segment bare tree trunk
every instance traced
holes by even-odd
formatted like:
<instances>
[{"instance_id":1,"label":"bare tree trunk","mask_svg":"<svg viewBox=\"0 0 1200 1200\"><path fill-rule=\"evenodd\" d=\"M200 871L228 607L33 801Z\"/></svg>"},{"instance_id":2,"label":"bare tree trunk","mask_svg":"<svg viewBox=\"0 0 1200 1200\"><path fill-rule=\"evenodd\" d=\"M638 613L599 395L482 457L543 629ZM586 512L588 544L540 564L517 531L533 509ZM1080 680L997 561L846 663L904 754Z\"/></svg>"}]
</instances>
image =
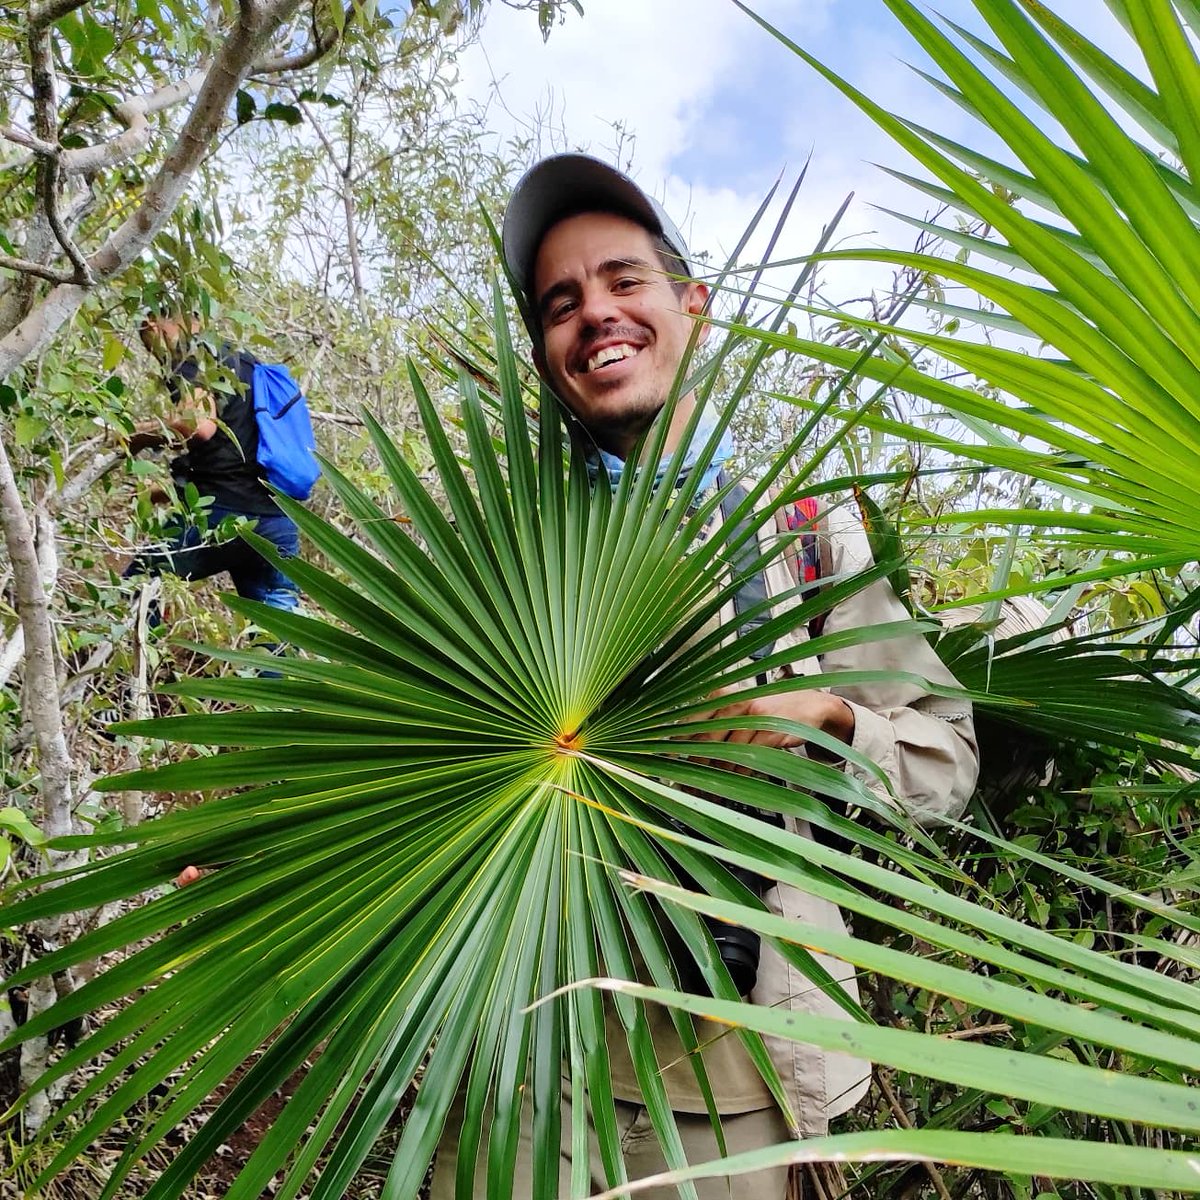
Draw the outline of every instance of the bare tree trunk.
<instances>
[{"instance_id":1,"label":"bare tree trunk","mask_svg":"<svg viewBox=\"0 0 1200 1200\"><path fill-rule=\"evenodd\" d=\"M65 739L50 599L58 575L54 523L45 508L35 508L32 522L21 497L6 449L0 438L0 519L13 571L13 583L24 648L24 659L21 694L24 712L32 730L40 783L41 827L48 838L60 838L73 832L73 795L72 764ZM43 1073L52 1053L49 1038L32 1038L21 1047L19 1071L22 1086L28 1088ZM60 992L74 987L70 974L51 980L39 980L28 990L28 1012L34 1015L52 1004ZM56 917L35 923L28 933L41 950L53 949L61 942L63 922ZM44 1092L31 1095L24 1119L27 1130L34 1131L43 1123L57 1097ZM51 866L68 867L74 856L51 852Z\"/></svg>"},{"instance_id":2,"label":"bare tree trunk","mask_svg":"<svg viewBox=\"0 0 1200 1200\"><path fill-rule=\"evenodd\" d=\"M71 833L71 766L61 718L55 648L49 601L38 556L35 529L26 512L3 440L0 438L0 521L13 570L14 587L25 647L22 693L25 711L32 726L40 773L44 831L51 839Z\"/></svg>"}]
</instances>

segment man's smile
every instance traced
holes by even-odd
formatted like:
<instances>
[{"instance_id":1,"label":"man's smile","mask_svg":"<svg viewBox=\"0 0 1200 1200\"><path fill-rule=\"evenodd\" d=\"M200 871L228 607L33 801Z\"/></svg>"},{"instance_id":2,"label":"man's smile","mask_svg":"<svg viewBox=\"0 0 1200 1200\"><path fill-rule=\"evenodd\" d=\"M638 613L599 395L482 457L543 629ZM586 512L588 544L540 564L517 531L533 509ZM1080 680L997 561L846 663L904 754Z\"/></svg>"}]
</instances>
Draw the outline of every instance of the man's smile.
<instances>
[{"instance_id":1,"label":"man's smile","mask_svg":"<svg viewBox=\"0 0 1200 1200\"><path fill-rule=\"evenodd\" d=\"M582 373L589 374L635 356L640 352L641 347L635 346L627 342L621 342L605 346L591 354L584 362Z\"/></svg>"}]
</instances>

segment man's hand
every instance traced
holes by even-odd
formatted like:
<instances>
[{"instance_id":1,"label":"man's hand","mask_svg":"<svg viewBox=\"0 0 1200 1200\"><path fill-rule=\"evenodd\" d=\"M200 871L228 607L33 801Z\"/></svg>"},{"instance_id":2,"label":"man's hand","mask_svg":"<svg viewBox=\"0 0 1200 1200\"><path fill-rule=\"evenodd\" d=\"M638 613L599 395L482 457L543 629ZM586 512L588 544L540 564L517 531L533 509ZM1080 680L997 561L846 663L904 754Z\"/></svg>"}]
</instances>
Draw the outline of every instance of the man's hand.
<instances>
[{"instance_id":1,"label":"man's hand","mask_svg":"<svg viewBox=\"0 0 1200 1200\"><path fill-rule=\"evenodd\" d=\"M129 437L127 443L130 452L135 455L144 450L160 447L171 440L171 433L160 420L148 420L137 423L133 432Z\"/></svg>"},{"instance_id":2,"label":"man's hand","mask_svg":"<svg viewBox=\"0 0 1200 1200\"><path fill-rule=\"evenodd\" d=\"M176 886L180 888L184 887L199 880L206 873L199 868L193 865L189 865L183 869L175 879Z\"/></svg>"},{"instance_id":3,"label":"man's hand","mask_svg":"<svg viewBox=\"0 0 1200 1200\"><path fill-rule=\"evenodd\" d=\"M841 698L824 691L807 689L744 700L735 700L697 719L709 719L740 716L778 718L811 726L832 736L848 746L852 743L855 730L855 720L852 708ZM791 750L806 744L806 739L799 735L771 730L737 729L724 732L699 733L695 739L771 746ZM831 757L825 749L814 744L810 752L816 758L829 761Z\"/></svg>"},{"instance_id":4,"label":"man's hand","mask_svg":"<svg viewBox=\"0 0 1200 1200\"><path fill-rule=\"evenodd\" d=\"M160 447L171 442L186 443L190 441L209 441L216 433L219 427L206 408L184 411L168 420L154 419L138 422L127 443L131 453L136 454L143 450Z\"/></svg>"}]
</instances>

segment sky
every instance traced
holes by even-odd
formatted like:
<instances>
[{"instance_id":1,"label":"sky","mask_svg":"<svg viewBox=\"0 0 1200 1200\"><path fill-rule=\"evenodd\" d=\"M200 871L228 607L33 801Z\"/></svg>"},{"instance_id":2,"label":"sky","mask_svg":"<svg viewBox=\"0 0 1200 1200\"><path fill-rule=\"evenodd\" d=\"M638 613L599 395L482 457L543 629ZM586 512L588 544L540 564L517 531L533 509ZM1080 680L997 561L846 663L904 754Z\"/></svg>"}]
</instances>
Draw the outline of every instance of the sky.
<instances>
[{"instance_id":1,"label":"sky","mask_svg":"<svg viewBox=\"0 0 1200 1200\"><path fill-rule=\"evenodd\" d=\"M889 178L875 163L911 170L913 165L869 119L731 0L583 0L584 17L571 13L543 45L534 15L492 2L478 40L460 59L459 98L488 105L488 122L498 138L532 137L536 154L580 148L629 168L642 187L662 201L696 252L706 251L723 263L771 185L780 176L789 186L807 160L811 164L783 245L785 253L804 253L850 191L856 198L838 230L848 244L910 246L915 233L879 214L876 205L924 216L929 202ZM971 118L907 67L906 61L931 66L881 0L752 0L754 11L888 109L983 149L992 149ZM1120 47L1123 39L1103 0L1054 0L1053 9L1106 49ZM839 301L887 281L887 273L877 266L849 269L834 277L826 293ZM938 0L937 12L978 31L985 29L969 0Z\"/></svg>"}]
</instances>

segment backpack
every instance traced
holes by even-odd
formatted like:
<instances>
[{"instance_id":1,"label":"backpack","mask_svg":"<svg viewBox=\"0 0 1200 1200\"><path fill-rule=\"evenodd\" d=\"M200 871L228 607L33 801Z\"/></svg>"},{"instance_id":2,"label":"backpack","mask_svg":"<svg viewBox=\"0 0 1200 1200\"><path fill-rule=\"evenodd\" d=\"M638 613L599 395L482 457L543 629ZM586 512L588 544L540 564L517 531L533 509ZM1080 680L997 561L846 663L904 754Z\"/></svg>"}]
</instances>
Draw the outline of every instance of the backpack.
<instances>
[{"instance_id":1,"label":"backpack","mask_svg":"<svg viewBox=\"0 0 1200 1200\"><path fill-rule=\"evenodd\" d=\"M306 398L285 365L255 362L251 392L258 433L257 461L268 483L289 497L302 501L308 498L320 473L320 467L315 457L315 444Z\"/></svg>"}]
</instances>

